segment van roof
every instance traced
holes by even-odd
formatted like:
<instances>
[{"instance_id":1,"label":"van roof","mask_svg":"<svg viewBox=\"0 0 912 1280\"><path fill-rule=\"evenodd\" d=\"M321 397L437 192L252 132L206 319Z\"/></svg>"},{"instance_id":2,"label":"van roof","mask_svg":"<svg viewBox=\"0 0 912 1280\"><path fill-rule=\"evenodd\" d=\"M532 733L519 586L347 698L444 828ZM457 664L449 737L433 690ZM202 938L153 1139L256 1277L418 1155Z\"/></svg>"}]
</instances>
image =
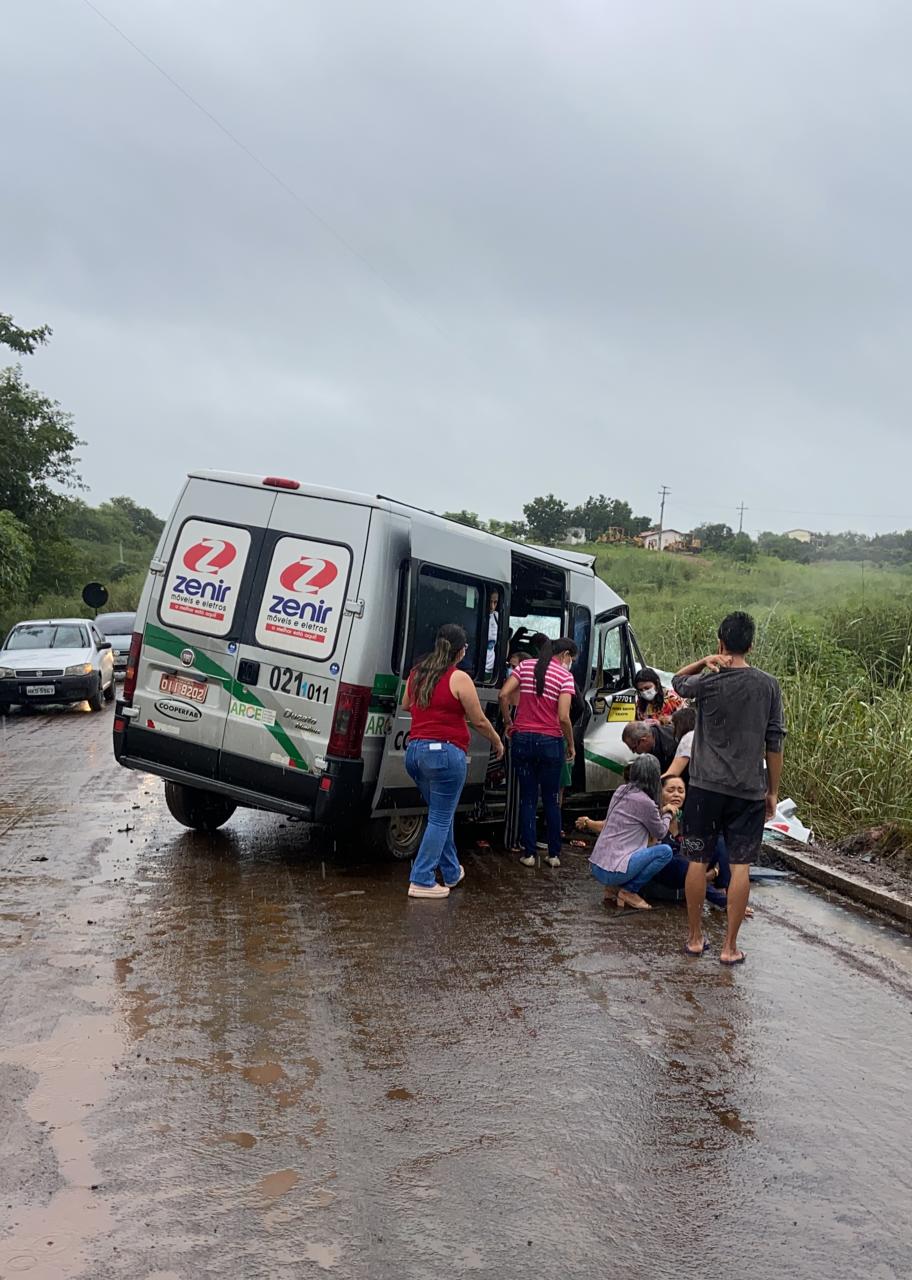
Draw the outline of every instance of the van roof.
<instances>
[{"instance_id":1,"label":"van roof","mask_svg":"<svg viewBox=\"0 0 912 1280\"><path fill-rule=\"evenodd\" d=\"M418 513L430 520L451 525L455 523L434 512L381 495L370 495L295 481L297 488L275 487L275 492L301 495L370 506L407 515ZM519 551L549 563L561 565L573 564L583 571L590 570L604 589L600 594L603 608L626 603L594 574L595 559L593 555L555 548L547 548L503 538L499 535L465 526L464 530L467 536L508 542ZM189 478L261 489L269 477L236 472L209 470L188 471ZM606 591L613 599L609 605Z\"/></svg>"}]
</instances>

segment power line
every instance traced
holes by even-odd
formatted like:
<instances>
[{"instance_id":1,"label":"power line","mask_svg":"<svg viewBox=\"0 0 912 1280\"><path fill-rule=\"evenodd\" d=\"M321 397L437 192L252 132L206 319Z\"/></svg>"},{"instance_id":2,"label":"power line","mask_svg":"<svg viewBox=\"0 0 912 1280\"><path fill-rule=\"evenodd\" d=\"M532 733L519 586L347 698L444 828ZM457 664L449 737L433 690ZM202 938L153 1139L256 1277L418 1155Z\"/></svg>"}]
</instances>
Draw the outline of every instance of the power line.
<instances>
[{"instance_id":1,"label":"power line","mask_svg":"<svg viewBox=\"0 0 912 1280\"><path fill-rule=\"evenodd\" d=\"M237 148L301 207L320 227L365 268L387 289L412 310L421 316L438 334L449 342L453 341L437 322L427 315L391 280L296 190L242 141L216 116L124 31L91 0L83 0L85 5L137 54L157 72Z\"/></svg>"}]
</instances>

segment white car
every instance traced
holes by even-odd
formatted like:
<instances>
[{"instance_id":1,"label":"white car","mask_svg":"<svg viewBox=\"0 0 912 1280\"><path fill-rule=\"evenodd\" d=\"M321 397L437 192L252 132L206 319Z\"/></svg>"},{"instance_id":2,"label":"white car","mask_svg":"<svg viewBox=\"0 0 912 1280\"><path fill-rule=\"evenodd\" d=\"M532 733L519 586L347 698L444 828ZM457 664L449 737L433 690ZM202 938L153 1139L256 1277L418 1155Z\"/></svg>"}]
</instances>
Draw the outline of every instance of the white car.
<instances>
[{"instance_id":1,"label":"white car","mask_svg":"<svg viewBox=\"0 0 912 1280\"><path fill-rule=\"evenodd\" d=\"M93 711L102 710L103 702L113 700L115 693L114 661L111 645L91 620L77 618L23 621L15 625L7 636L0 651L0 714L7 714L13 704L68 703L87 701Z\"/></svg>"},{"instance_id":2,"label":"white car","mask_svg":"<svg viewBox=\"0 0 912 1280\"><path fill-rule=\"evenodd\" d=\"M100 613L95 620L96 624L103 637L111 642L114 661L115 674L120 675L125 674L135 623L135 612L124 612L122 613Z\"/></svg>"}]
</instances>

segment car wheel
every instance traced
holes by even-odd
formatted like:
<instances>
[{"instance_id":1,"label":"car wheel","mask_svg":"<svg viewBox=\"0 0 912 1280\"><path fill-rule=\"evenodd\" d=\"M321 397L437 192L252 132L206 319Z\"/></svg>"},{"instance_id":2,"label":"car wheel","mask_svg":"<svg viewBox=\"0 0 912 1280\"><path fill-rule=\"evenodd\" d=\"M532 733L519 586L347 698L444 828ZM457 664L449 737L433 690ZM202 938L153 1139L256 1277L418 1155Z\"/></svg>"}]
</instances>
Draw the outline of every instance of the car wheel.
<instances>
[{"instance_id":1,"label":"car wheel","mask_svg":"<svg viewBox=\"0 0 912 1280\"><path fill-rule=\"evenodd\" d=\"M114 700L116 689L116 684L113 674L111 680L108 686L104 691L104 700L109 703Z\"/></svg>"},{"instance_id":2,"label":"car wheel","mask_svg":"<svg viewBox=\"0 0 912 1280\"><path fill-rule=\"evenodd\" d=\"M103 698L104 698L100 674L99 676L98 685L95 692L87 699L90 709L94 712L102 711L103 706Z\"/></svg>"},{"instance_id":3,"label":"car wheel","mask_svg":"<svg viewBox=\"0 0 912 1280\"><path fill-rule=\"evenodd\" d=\"M233 814L237 806L235 802L219 794L190 787L169 781L165 781L165 797L168 809L176 821L193 830L212 832L225 823Z\"/></svg>"},{"instance_id":4,"label":"car wheel","mask_svg":"<svg viewBox=\"0 0 912 1280\"><path fill-rule=\"evenodd\" d=\"M421 843L427 823L426 813L417 815L394 815L389 818L373 819L370 824L371 842L377 850L399 860L411 860L416 855Z\"/></svg>"},{"instance_id":5,"label":"car wheel","mask_svg":"<svg viewBox=\"0 0 912 1280\"><path fill-rule=\"evenodd\" d=\"M8 716L10 713L12 708L12 704L8 702L0 702L0 716Z\"/></svg>"}]
</instances>

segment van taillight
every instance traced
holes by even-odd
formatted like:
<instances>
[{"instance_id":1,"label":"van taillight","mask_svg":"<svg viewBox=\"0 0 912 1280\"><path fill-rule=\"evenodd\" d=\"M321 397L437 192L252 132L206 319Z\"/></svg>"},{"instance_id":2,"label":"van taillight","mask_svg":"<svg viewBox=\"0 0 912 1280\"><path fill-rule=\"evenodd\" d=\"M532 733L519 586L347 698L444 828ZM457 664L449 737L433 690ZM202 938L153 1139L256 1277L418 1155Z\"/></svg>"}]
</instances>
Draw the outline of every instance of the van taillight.
<instances>
[{"instance_id":1,"label":"van taillight","mask_svg":"<svg viewBox=\"0 0 912 1280\"><path fill-rule=\"evenodd\" d=\"M327 748L327 755L349 759L360 758L371 695L371 688L343 683L339 687L335 709L333 725Z\"/></svg>"},{"instance_id":2,"label":"van taillight","mask_svg":"<svg viewBox=\"0 0 912 1280\"><path fill-rule=\"evenodd\" d=\"M122 700L125 705L131 705L136 688L139 662L142 645L142 633L135 631L132 635L125 674L122 695Z\"/></svg>"}]
</instances>

